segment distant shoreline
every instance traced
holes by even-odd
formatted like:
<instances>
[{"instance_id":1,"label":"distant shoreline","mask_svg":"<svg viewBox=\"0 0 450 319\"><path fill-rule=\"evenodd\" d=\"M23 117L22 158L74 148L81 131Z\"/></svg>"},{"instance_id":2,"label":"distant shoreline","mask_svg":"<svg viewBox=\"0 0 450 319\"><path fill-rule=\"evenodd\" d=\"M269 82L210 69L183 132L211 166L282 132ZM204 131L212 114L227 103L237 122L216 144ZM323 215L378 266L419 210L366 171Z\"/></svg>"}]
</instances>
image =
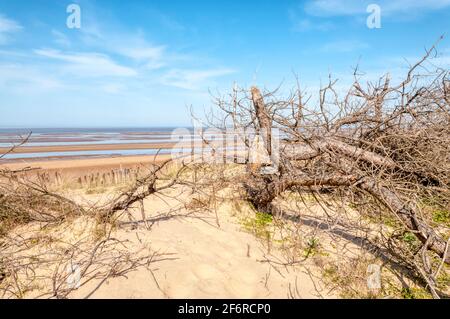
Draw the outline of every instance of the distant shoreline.
<instances>
[{"instance_id":1,"label":"distant shoreline","mask_svg":"<svg viewBox=\"0 0 450 319\"><path fill-rule=\"evenodd\" d=\"M153 157L157 154L169 154L178 143L170 138L175 127L168 127L132 128L124 127L122 128L42 128L36 129L6 128L0 129L0 154L9 153L0 160L0 164L6 164L18 162L25 162L29 163L66 160L76 160L80 159L99 160L118 157L146 156ZM33 131L31 137L25 132ZM27 138L25 145L20 144Z\"/></svg>"},{"instance_id":2,"label":"distant shoreline","mask_svg":"<svg viewBox=\"0 0 450 319\"><path fill-rule=\"evenodd\" d=\"M39 159L15 161L13 162L0 163L0 169L19 170L27 168L34 169L41 171L64 171L67 173L85 173L94 171L105 170L118 167L132 167L151 164L169 160L172 156L169 154L159 154L161 155L137 156L127 156L95 158L86 158L68 159L64 158L46 159Z\"/></svg>"},{"instance_id":3,"label":"distant shoreline","mask_svg":"<svg viewBox=\"0 0 450 319\"><path fill-rule=\"evenodd\" d=\"M70 145L44 146L29 146L26 144L23 146L19 147L14 150L14 154L33 153L61 152L68 152L89 151L112 150L110 151L119 150L132 150L155 149L170 149L177 143L159 143L138 143L116 144L92 144ZM6 152L11 148L4 147L0 147L0 155Z\"/></svg>"}]
</instances>

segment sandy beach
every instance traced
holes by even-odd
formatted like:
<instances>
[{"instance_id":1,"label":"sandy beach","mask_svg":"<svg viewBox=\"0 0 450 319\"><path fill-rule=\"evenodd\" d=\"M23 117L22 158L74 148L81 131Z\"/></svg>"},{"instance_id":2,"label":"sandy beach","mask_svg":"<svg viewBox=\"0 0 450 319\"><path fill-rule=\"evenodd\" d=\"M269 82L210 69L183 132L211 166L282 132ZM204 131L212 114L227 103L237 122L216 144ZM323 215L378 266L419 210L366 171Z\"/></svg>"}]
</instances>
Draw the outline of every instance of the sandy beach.
<instances>
[{"instance_id":1,"label":"sandy beach","mask_svg":"<svg viewBox=\"0 0 450 319\"><path fill-rule=\"evenodd\" d=\"M35 153L60 152L92 151L111 150L111 151L118 150L127 150L162 149L166 149L171 148L176 144L172 143L131 143L127 144L102 144L88 145L90 144L82 145L44 146L31 146L25 145L14 149L14 154ZM0 148L0 154L6 153L10 148Z\"/></svg>"},{"instance_id":2,"label":"sandy beach","mask_svg":"<svg viewBox=\"0 0 450 319\"><path fill-rule=\"evenodd\" d=\"M84 174L104 172L113 169L132 168L168 159L170 150L176 143L167 142L170 131L160 132L150 130L146 132L118 129L103 130L99 129L61 130L55 129L41 129L31 135L24 144L20 145L20 136L16 131L0 133L0 154L7 154L0 159L0 167L16 171L26 168L36 172L58 172L65 176L76 177ZM15 148L11 149L14 144Z\"/></svg>"},{"instance_id":3,"label":"sandy beach","mask_svg":"<svg viewBox=\"0 0 450 319\"><path fill-rule=\"evenodd\" d=\"M136 230L131 225L125 228L126 222L114 235L128 242L132 251L140 251L144 246L162 254L158 261L153 264L150 270L144 268L138 269L122 277L111 278L103 282L95 280L72 293L69 298L130 298L136 299L149 298L234 298L288 298L293 295L297 298L332 298L337 296L328 290L320 281L313 277L318 274L318 270L311 261L300 266L284 266L276 263L284 258L281 251L275 248L269 251L262 240L245 231L238 216L232 216L230 207L223 207L218 210L217 220L215 215L206 211L193 214L183 209L171 214L169 212L180 205L179 199L157 198L147 198L144 203L151 230L146 230L143 222ZM93 202L98 202L100 196L94 195L87 198ZM136 210L133 216L139 221L142 216Z\"/></svg>"},{"instance_id":4,"label":"sandy beach","mask_svg":"<svg viewBox=\"0 0 450 319\"><path fill-rule=\"evenodd\" d=\"M48 176L48 182L53 185L59 181L59 186L63 186L60 184L72 185L82 179L93 179L97 176L105 174L110 174L114 171L135 171L149 166L149 164L162 162L172 158L168 153L167 155L149 156L123 156L115 157L93 158L66 159L62 158L58 159L31 160L21 160L0 164L0 169L7 169L13 171L27 170L23 175L33 178L39 175L43 175ZM127 178L131 181L133 177L129 176ZM76 187L83 187L82 184Z\"/></svg>"},{"instance_id":5,"label":"sandy beach","mask_svg":"<svg viewBox=\"0 0 450 319\"><path fill-rule=\"evenodd\" d=\"M119 240L126 242L129 249L137 254L148 247L153 251L161 253L161 257L150 270L146 268L139 268L123 277L110 278L105 281L95 280L70 294L69 298L141 298L285 298L294 293L297 298L321 298L334 297L324 287L317 284L299 267L281 267L271 264L271 260L280 260L282 256L279 250L268 251L264 241L245 230L240 216L234 216L232 208L227 206L220 208L216 215L206 210L195 214L183 207L189 200L183 192L173 188L164 198L150 197L144 201L146 220L142 220L142 212L131 210L132 219L140 220L142 224L137 227L132 223L128 227L128 219L124 217L114 235ZM170 159L170 154L156 156L124 156L103 158L24 160L1 164L0 168L15 170L30 168L37 173L59 174L72 180L86 174L97 174L119 168L132 168ZM87 206L104 202L114 193L85 194L86 189L70 190L66 195ZM71 230L61 230L61 234L69 243L76 240L76 234L91 236L93 224L81 218L70 225ZM34 298L42 291L32 291L27 297ZM53 233L56 237L59 231L58 227ZM153 226L146 230L149 223Z\"/></svg>"},{"instance_id":6,"label":"sandy beach","mask_svg":"<svg viewBox=\"0 0 450 319\"><path fill-rule=\"evenodd\" d=\"M104 168L108 168L122 166L127 167L125 166L143 165L155 162L159 162L170 159L171 155L165 154L164 155L152 156L125 156L102 158L65 159L47 160L38 160L34 161L26 160L19 160L7 163L0 163L0 167L6 168L12 170L18 170L28 168L46 170L75 170L86 171Z\"/></svg>"}]
</instances>

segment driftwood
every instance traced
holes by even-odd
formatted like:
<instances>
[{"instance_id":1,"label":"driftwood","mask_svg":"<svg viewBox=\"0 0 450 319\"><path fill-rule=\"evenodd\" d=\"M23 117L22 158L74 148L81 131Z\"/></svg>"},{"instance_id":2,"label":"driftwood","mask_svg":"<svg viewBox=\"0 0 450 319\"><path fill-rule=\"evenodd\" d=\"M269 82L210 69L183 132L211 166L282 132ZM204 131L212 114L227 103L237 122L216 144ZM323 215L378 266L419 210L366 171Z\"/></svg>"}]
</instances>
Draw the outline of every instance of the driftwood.
<instances>
[{"instance_id":1,"label":"driftwood","mask_svg":"<svg viewBox=\"0 0 450 319\"><path fill-rule=\"evenodd\" d=\"M306 175L294 178L290 176L281 179L271 176L267 176L246 184L250 200L258 210L269 212L273 209L272 201L281 193L293 187L300 187L323 186L330 187L355 186L369 193L381 202L402 220L407 228L415 233L422 242L441 257L446 256L445 262L450 264L450 252L446 252L446 241L429 226L419 219L414 208L404 202L393 192L379 184L375 179L365 176L329 176L322 178L310 177ZM284 148L284 154L290 159L311 159L329 150L354 160L360 160L375 165L394 170L397 166L393 160L345 143L335 140L316 142L311 146L297 150L294 144ZM266 129L270 123L267 110L263 111L264 105L261 94L257 88L253 87L251 91L258 121L259 127Z\"/></svg>"},{"instance_id":2,"label":"driftwood","mask_svg":"<svg viewBox=\"0 0 450 319\"><path fill-rule=\"evenodd\" d=\"M143 200L151 195L156 194L172 187L178 183L181 175L187 168L187 166L183 164L178 168L174 177L170 178L166 177L163 171L169 164L173 164L172 159L159 164L153 164L148 173L143 178L138 178L134 184L125 191L121 193L113 200L104 207L98 209L98 217L104 221L109 221L114 217L117 212L124 211L130 208L137 203L142 203Z\"/></svg>"},{"instance_id":3,"label":"driftwood","mask_svg":"<svg viewBox=\"0 0 450 319\"><path fill-rule=\"evenodd\" d=\"M265 170L266 163L248 163L247 175L241 179L247 194L247 200L259 211L274 214L278 214L276 199L286 191L301 191L330 192L339 191L348 195L348 203L361 196L371 200L381 210L394 216L404 230L413 233L422 244L421 251L433 252L445 263L450 264L450 253L448 244L442 235L443 230L436 227L430 219L425 217L421 210L429 201L445 209L450 209L450 75L450 71L424 65L435 50L434 45L417 64L412 65L404 80L394 85L388 74L375 83L369 83L365 89L359 79L358 70L355 70L355 82L342 99L334 88L337 81L331 79L320 91L315 105L310 107L311 97L302 92L300 85L285 99L276 96L278 89L273 92L262 92L255 86L249 90L234 88L229 100L217 97L216 103L225 116L217 122L218 115L208 117L208 125L225 130L229 127L244 130L250 127L262 135L265 150L268 155L274 155L272 129L276 128L283 133L276 169ZM435 275L430 272L428 257L424 254L421 262L411 261L412 265L428 284L430 290L434 297L438 296L433 283Z\"/></svg>"}]
</instances>

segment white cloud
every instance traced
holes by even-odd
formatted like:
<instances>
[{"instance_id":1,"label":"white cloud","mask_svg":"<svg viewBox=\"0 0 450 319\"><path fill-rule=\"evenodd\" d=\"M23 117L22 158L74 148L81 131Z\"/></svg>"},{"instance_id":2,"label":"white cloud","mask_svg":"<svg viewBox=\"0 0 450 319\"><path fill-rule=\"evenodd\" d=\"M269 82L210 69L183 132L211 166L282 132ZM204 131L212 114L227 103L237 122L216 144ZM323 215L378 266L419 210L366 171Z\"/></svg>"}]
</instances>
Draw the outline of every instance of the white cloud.
<instances>
[{"instance_id":1,"label":"white cloud","mask_svg":"<svg viewBox=\"0 0 450 319\"><path fill-rule=\"evenodd\" d=\"M52 77L31 66L29 66L18 64L10 64L0 64L0 86L10 91L13 90L17 92L21 92L33 90L39 91L44 90L48 90L61 88L63 85L59 80Z\"/></svg>"},{"instance_id":2,"label":"white cloud","mask_svg":"<svg viewBox=\"0 0 450 319\"><path fill-rule=\"evenodd\" d=\"M126 48L119 50L123 54L130 57L138 60L149 59L154 60L152 59L157 59L161 58L162 54L163 53L165 48L164 46L160 46L160 47L134 48Z\"/></svg>"},{"instance_id":3,"label":"white cloud","mask_svg":"<svg viewBox=\"0 0 450 319\"><path fill-rule=\"evenodd\" d=\"M139 64L139 66L148 69L153 70L161 68L167 65L168 59L167 47L164 45L154 45L148 42L142 32L143 31L131 32L118 32L112 33L108 31L104 31L98 24L93 24L81 29L82 34L82 39L87 46L112 53L117 54L130 59Z\"/></svg>"},{"instance_id":4,"label":"white cloud","mask_svg":"<svg viewBox=\"0 0 450 319\"><path fill-rule=\"evenodd\" d=\"M135 60L139 62L144 64L148 69L157 69L162 67L166 65L163 61L164 55L166 48L165 46L154 46L156 47L148 46L143 47L137 46L128 46L116 48L116 52L122 55Z\"/></svg>"},{"instance_id":5,"label":"white cloud","mask_svg":"<svg viewBox=\"0 0 450 319\"><path fill-rule=\"evenodd\" d=\"M231 69L222 68L220 69L198 70L185 70L175 69L171 70L163 76L162 81L163 84L177 87L190 90L194 90L199 88L207 84L208 80L219 77L235 73L235 71Z\"/></svg>"},{"instance_id":6,"label":"white cloud","mask_svg":"<svg viewBox=\"0 0 450 319\"><path fill-rule=\"evenodd\" d=\"M10 37L10 34L19 31L23 28L19 23L13 20L7 18L2 15L0 15L0 44L4 44L8 42Z\"/></svg>"},{"instance_id":7,"label":"white cloud","mask_svg":"<svg viewBox=\"0 0 450 319\"><path fill-rule=\"evenodd\" d=\"M291 22L291 30L294 32L320 31L328 31L334 28L334 24L328 21L322 22L324 21L318 21L318 19L313 19L306 18L295 10L291 9L289 12L289 18Z\"/></svg>"},{"instance_id":8,"label":"white cloud","mask_svg":"<svg viewBox=\"0 0 450 319\"><path fill-rule=\"evenodd\" d=\"M197 99L202 89L218 85L220 77L236 72L212 59L201 59L184 49L169 47L162 43L154 42L140 30L121 29L110 25L91 25L85 22L79 32L69 33L61 29L50 29L48 35L55 46L40 46L25 51L0 50L0 85L0 94L12 94L13 98L22 97L29 99L46 96L49 100L70 97L76 99L91 95L97 97L99 101L113 101L105 104L116 104L126 97L130 100L146 100L145 104L150 105L163 95L166 102L168 97L173 105L184 104L188 96L191 101ZM27 95L22 92L33 92Z\"/></svg>"},{"instance_id":9,"label":"white cloud","mask_svg":"<svg viewBox=\"0 0 450 319\"><path fill-rule=\"evenodd\" d=\"M351 15L366 14L367 5L374 3L379 5L383 14L388 15L393 15L399 13L404 13L408 12L413 13L420 13L429 10L436 10L450 6L450 0L394 0L376 0L378 1L370 0L309 0L304 7L307 14L314 16L325 16L329 17L334 16L346 16Z\"/></svg>"},{"instance_id":10,"label":"white cloud","mask_svg":"<svg viewBox=\"0 0 450 319\"><path fill-rule=\"evenodd\" d=\"M68 64L63 65L63 71L82 77L103 77L107 76L128 77L135 76L138 74L134 69L120 65L115 62L106 55L97 53L63 53L57 50L44 49L42 50L34 50L34 52L40 56L65 62Z\"/></svg>"}]
</instances>

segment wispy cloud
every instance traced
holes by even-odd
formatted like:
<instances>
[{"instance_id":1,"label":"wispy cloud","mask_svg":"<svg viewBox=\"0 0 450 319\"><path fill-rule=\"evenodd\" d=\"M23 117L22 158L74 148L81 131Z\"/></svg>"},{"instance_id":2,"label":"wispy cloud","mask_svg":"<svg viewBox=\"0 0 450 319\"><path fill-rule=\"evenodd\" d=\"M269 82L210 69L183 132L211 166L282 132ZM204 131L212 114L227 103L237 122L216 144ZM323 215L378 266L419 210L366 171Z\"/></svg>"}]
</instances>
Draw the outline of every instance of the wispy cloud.
<instances>
[{"instance_id":1,"label":"wispy cloud","mask_svg":"<svg viewBox=\"0 0 450 319\"><path fill-rule=\"evenodd\" d=\"M100 54L107 55L108 64L115 63L112 59L116 59L120 56L131 60L126 62L134 62L133 67L144 68L148 70L154 70L165 66L166 62L164 61L167 55L165 45L154 45L149 43L145 38L142 31L118 28L117 24L107 23L95 15L91 10L89 16L84 20L82 28L71 34L70 39L66 33L53 29L52 33L55 42L61 46L68 48L75 47L83 47L87 51L97 52ZM125 74L133 74L136 72L128 70Z\"/></svg>"},{"instance_id":2,"label":"wispy cloud","mask_svg":"<svg viewBox=\"0 0 450 319\"><path fill-rule=\"evenodd\" d=\"M167 51L167 45L155 45L147 41L144 34L138 31L134 32L124 31L111 33L105 28L96 23L87 25L86 28L81 28L82 36L81 38L86 46L118 55L131 59L142 67L151 70L159 69L167 65L170 54Z\"/></svg>"},{"instance_id":3,"label":"wispy cloud","mask_svg":"<svg viewBox=\"0 0 450 319\"><path fill-rule=\"evenodd\" d=\"M17 22L11 19L9 19L0 14L0 44L5 44L9 41L10 37L11 34L21 30L23 27Z\"/></svg>"},{"instance_id":4,"label":"wispy cloud","mask_svg":"<svg viewBox=\"0 0 450 319\"><path fill-rule=\"evenodd\" d=\"M164 55L166 48L165 46L156 46L152 47L152 46L147 45L143 47L137 46L118 47L114 50L118 53L129 58L133 59L138 62L143 63L146 68L151 69L159 69L167 64L163 61Z\"/></svg>"},{"instance_id":5,"label":"wispy cloud","mask_svg":"<svg viewBox=\"0 0 450 319\"><path fill-rule=\"evenodd\" d=\"M328 31L334 28L334 24L329 21L322 21L318 19L314 19L306 18L303 13L302 15L296 10L290 9L289 12L289 18L291 22L291 31L296 32L320 31Z\"/></svg>"},{"instance_id":6,"label":"wispy cloud","mask_svg":"<svg viewBox=\"0 0 450 319\"><path fill-rule=\"evenodd\" d=\"M215 78L231 74L236 72L235 70L224 68L220 69L198 70L183 70L175 69L171 70L163 76L162 81L163 84L185 89L190 90L194 90L206 84L204 83Z\"/></svg>"},{"instance_id":7,"label":"wispy cloud","mask_svg":"<svg viewBox=\"0 0 450 319\"><path fill-rule=\"evenodd\" d=\"M174 51L174 49L164 44L156 44L147 40L145 33L141 29L134 32L126 31L118 31L111 33L106 27L95 22L94 24L88 25L86 29L82 29L84 36L83 40L88 47L104 50L116 56L127 58L129 63L135 66L135 67L144 78L158 84L190 90L196 90L200 88L205 88L210 84L214 84L214 79L236 72L230 68L219 67L210 63L204 63L200 65L196 61L196 67L186 68L186 62L199 60L189 53L181 53ZM105 89L112 93L118 92L115 85L110 86L106 84ZM167 16L160 16L163 20L175 24L174 20L169 19ZM181 25L171 25L178 30L185 29Z\"/></svg>"},{"instance_id":8,"label":"wispy cloud","mask_svg":"<svg viewBox=\"0 0 450 319\"><path fill-rule=\"evenodd\" d=\"M8 91L24 92L25 91L29 92L33 90L38 91L61 88L63 85L59 80L50 75L42 73L40 70L35 68L35 67L18 64L4 63L6 64L0 64L0 86L8 89Z\"/></svg>"},{"instance_id":9,"label":"wispy cloud","mask_svg":"<svg viewBox=\"0 0 450 319\"><path fill-rule=\"evenodd\" d=\"M125 66L120 65L114 61L107 55L98 53L63 53L58 50L46 49L34 50L34 52L39 56L64 62L67 62L62 67L65 72L81 77L104 77L108 76L127 77L136 76L137 72L133 69Z\"/></svg>"},{"instance_id":10,"label":"wispy cloud","mask_svg":"<svg viewBox=\"0 0 450 319\"><path fill-rule=\"evenodd\" d=\"M205 47L197 47L179 34L191 32L189 27L185 27L169 17L161 16L161 25L172 34L177 33L176 37L168 36L161 37L156 30L144 21L141 25L126 22L113 16L89 17L102 10L88 10L83 7L83 21L82 28L78 30L66 30L59 24L43 24L24 33L24 38L29 41L20 45L0 46L0 94L4 98L3 104L10 105L11 113L16 114L22 110L33 109L52 113L52 120L44 119L49 123L75 123L85 125L88 118L94 123L109 123L108 116L116 123L133 123L129 125L145 125L146 121L158 123L157 115L167 123L181 122L185 119L182 111L175 111L183 108L186 102L200 105L208 102L209 95L205 93L208 88L225 86L226 76L236 71L211 51L205 52ZM3 18L0 22L0 36L6 35L11 38L23 28L12 20ZM6 117L11 118L10 123L14 122L14 116L4 116L5 120L1 124L6 123ZM30 21L24 20L25 26L32 25ZM170 107L171 112L161 112L160 107L167 111ZM116 111L107 112L99 111L112 109ZM39 122L43 118L30 120ZM86 116L90 111L93 116ZM64 108L69 111L60 111Z\"/></svg>"},{"instance_id":11,"label":"wispy cloud","mask_svg":"<svg viewBox=\"0 0 450 319\"><path fill-rule=\"evenodd\" d=\"M421 13L425 11L438 10L450 6L450 0L429 0L425 1L421 0L398 0L394 1L390 0L380 0L376 1L370 0L308 0L304 6L305 12L312 16L322 16L326 17L339 16L345 16L362 14L366 14L367 5L374 3L379 5L384 15L394 15L394 14L407 12L412 13Z\"/></svg>"}]
</instances>

